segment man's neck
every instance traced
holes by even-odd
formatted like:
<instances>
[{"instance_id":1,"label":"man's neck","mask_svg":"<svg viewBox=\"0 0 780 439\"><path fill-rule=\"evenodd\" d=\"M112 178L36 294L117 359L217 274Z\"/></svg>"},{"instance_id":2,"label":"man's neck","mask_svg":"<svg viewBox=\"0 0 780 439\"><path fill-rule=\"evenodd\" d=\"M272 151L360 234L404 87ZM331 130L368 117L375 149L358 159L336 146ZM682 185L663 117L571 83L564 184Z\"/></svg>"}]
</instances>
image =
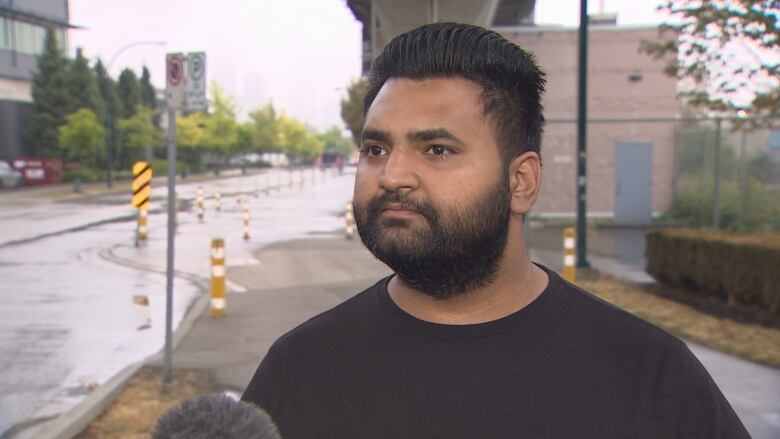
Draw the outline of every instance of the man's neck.
<instances>
[{"instance_id":1,"label":"man's neck","mask_svg":"<svg viewBox=\"0 0 780 439\"><path fill-rule=\"evenodd\" d=\"M546 272L531 262L523 250L518 254L505 255L493 282L481 288L446 299L438 299L412 288L395 275L388 284L388 292L393 301L403 310L416 318L433 323L457 325L485 323L502 318L520 310L535 300L547 286L549 279Z\"/></svg>"}]
</instances>

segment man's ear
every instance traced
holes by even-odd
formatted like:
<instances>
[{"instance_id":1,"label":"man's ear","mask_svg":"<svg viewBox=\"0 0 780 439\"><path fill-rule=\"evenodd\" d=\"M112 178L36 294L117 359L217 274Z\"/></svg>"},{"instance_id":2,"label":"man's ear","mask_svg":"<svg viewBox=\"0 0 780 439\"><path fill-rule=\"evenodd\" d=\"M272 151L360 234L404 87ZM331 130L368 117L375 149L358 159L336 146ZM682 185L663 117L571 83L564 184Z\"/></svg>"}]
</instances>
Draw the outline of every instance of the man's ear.
<instances>
[{"instance_id":1,"label":"man's ear","mask_svg":"<svg viewBox=\"0 0 780 439\"><path fill-rule=\"evenodd\" d=\"M532 206L535 202L541 185L542 173L541 159L538 153L529 151L524 153L512 160L509 169L510 187L511 193L510 210L515 214L526 215L530 210Z\"/></svg>"}]
</instances>

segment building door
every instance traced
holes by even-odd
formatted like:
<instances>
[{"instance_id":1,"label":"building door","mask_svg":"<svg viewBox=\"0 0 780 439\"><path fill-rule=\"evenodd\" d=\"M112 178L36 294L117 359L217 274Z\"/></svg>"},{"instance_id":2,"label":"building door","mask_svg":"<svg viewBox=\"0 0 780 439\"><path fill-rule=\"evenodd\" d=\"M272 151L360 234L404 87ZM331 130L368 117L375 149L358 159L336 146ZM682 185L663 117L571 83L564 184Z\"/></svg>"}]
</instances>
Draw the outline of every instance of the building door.
<instances>
[{"instance_id":1,"label":"building door","mask_svg":"<svg viewBox=\"0 0 780 439\"><path fill-rule=\"evenodd\" d=\"M615 221L619 224L643 225L652 223L652 168L653 164L652 155L652 142L621 142L617 143L615 150L615 194L614 213Z\"/></svg>"}]
</instances>

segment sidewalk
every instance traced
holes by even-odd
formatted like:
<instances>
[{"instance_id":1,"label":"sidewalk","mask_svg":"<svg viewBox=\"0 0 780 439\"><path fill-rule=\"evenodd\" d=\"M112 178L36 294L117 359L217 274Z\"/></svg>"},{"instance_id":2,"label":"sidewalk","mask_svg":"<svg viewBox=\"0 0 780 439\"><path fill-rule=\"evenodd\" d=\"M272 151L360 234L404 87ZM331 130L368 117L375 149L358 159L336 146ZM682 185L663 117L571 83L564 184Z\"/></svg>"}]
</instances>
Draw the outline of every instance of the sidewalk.
<instances>
[{"instance_id":1,"label":"sidewalk","mask_svg":"<svg viewBox=\"0 0 780 439\"><path fill-rule=\"evenodd\" d=\"M263 356L278 337L310 318L342 302L390 273L388 268L373 258L357 239L345 240L340 232L330 236L279 243L256 252L255 256L262 264L228 268L228 280L246 288L248 292L228 294L227 316L223 318L211 318L206 310L177 348L173 358L174 368L200 369L212 372L218 384L226 390L243 392ZM147 361L147 365L162 366L163 357L159 355Z\"/></svg>"}]
</instances>

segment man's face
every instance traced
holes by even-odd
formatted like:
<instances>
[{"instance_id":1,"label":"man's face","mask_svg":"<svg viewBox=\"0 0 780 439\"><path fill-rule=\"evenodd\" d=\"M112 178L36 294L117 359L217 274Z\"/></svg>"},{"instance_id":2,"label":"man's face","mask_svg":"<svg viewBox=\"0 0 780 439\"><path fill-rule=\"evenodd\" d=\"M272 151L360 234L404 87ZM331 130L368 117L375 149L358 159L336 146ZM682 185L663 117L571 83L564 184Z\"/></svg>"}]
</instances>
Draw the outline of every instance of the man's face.
<instances>
[{"instance_id":1,"label":"man's face","mask_svg":"<svg viewBox=\"0 0 780 439\"><path fill-rule=\"evenodd\" d=\"M438 298L447 298L487 284L492 280L506 244L510 201L507 172L501 161L492 126L484 115L480 86L464 79L390 79L381 89L366 115L355 187L354 204L359 234L367 248L413 288Z\"/></svg>"}]
</instances>

